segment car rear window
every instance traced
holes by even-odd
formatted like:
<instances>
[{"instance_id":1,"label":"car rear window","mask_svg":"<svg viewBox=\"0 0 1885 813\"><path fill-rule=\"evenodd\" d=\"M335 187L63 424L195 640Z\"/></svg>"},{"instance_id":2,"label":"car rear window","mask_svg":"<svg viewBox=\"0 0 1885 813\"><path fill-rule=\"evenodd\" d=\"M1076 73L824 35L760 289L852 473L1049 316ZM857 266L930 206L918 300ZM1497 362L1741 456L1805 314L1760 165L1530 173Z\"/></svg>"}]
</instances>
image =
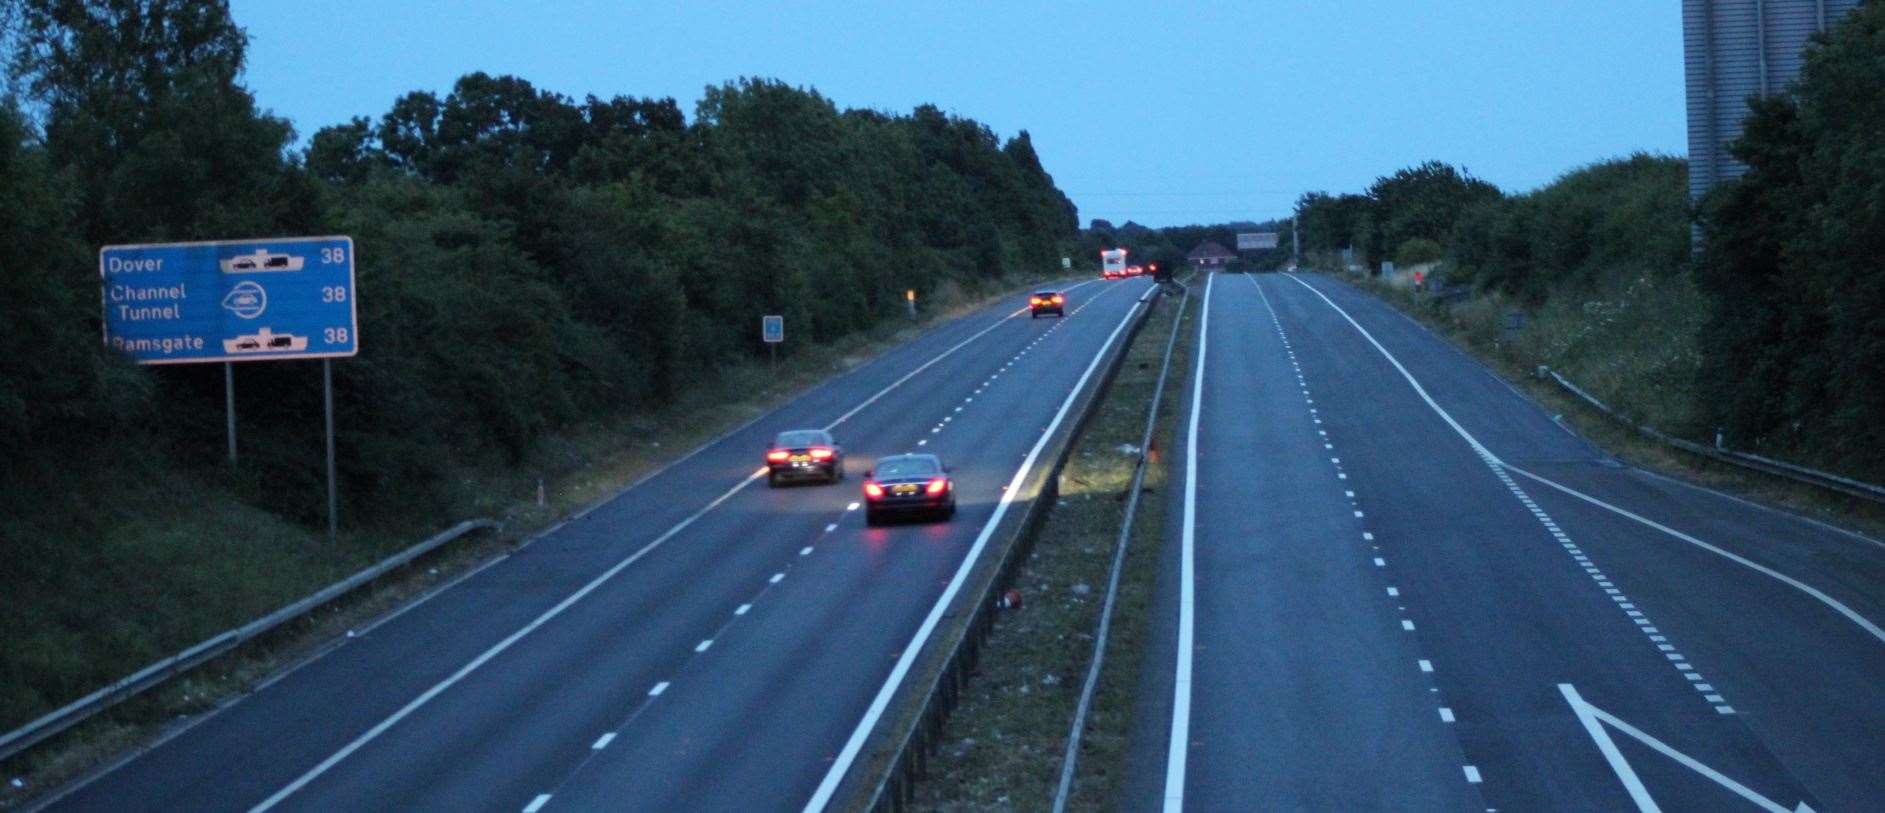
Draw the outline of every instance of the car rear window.
<instances>
[{"instance_id":1,"label":"car rear window","mask_svg":"<svg viewBox=\"0 0 1885 813\"><path fill-rule=\"evenodd\" d=\"M779 434L776 440L776 445L788 448L794 448L826 444L827 440L823 432L807 430L786 432Z\"/></svg>"},{"instance_id":2,"label":"car rear window","mask_svg":"<svg viewBox=\"0 0 1885 813\"><path fill-rule=\"evenodd\" d=\"M1034 296L1044 298L1050 298L1058 294L1058 292L1052 291L1039 291L1034 294Z\"/></svg>"},{"instance_id":3,"label":"car rear window","mask_svg":"<svg viewBox=\"0 0 1885 813\"><path fill-rule=\"evenodd\" d=\"M882 478L920 476L933 474L937 473L937 466L931 459L923 458L901 458L882 462L878 467L877 476Z\"/></svg>"}]
</instances>

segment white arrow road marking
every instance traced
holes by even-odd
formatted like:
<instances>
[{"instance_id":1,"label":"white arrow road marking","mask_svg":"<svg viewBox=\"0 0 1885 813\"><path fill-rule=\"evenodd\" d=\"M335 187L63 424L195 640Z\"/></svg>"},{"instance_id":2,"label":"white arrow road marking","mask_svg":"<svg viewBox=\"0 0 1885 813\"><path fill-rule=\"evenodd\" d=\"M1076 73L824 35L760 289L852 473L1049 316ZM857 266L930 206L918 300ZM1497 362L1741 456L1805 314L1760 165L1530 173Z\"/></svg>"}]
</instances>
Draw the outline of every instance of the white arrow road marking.
<instances>
[{"instance_id":1,"label":"white arrow road marking","mask_svg":"<svg viewBox=\"0 0 1885 813\"><path fill-rule=\"evenodd\" d=\"M1642 813L1656 813L1660 808L1604 727L1609 726L1713 781L1769 813L1812 813L1813 809L1803 801L1791 810L1767 798L1607 712L1585 701L1572 684L1558 684L1559 689Z\"/></svg>"}]
</instances>

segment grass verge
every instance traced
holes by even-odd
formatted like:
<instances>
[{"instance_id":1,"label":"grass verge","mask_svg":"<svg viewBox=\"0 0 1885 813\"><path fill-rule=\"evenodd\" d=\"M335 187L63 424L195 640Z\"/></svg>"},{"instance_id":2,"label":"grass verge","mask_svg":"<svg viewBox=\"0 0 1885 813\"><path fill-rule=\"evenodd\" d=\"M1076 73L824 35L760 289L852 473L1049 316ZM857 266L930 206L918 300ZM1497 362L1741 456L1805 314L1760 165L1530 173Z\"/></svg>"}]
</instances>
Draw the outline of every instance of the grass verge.
<instances>
[{"instance_id":1,"label":"grass verge","mask_svg":"<svg viewBox=\"0 0 1885 813\"><path fill-rule=\"evenodd\" d=\"M1051 806L1067 736L1087 669L1132 472L1154 386L1178 309L1167 303L1145 325L1070 455L1059 481L1060 496L1039 527L1032 551L1014 579L1023 604L999 616L958 705L946 724L925 777L917 786L914 807L924 811L1042 810ZM1122 578L1108 653L1085 736L1072 806L1084 809L1105 808L1123 771L1133 686L1136 681L1164 515L1165 460L1186 373L1189 341L1182 334L1173 361Z\"/></svg>"},{"instance_id":2,"label":"grass verge","mask_svg":"<svg viewBox=\"0 0 1885 813\"><path fill-rule=\"evenodd\" d=\"M345 641L347 635L532 539L536 533L576 511L610 497L638 479L810 387L841 374L941 323L1037 285L1046 277L1014 279L993 295L944 303L915 320L889 322L831 344L803 347L774 364L760 361L724 368L657 412L619 416L557 434L540 441L521 465L466 471L462 485L476 514L501 519L505 530L456 542L349 596L113 709L0 764L0 809L16 807L133 752ZM157 588L121 609L130 614L181 603L217 605L185 623L122 630L136 638L123 673L296 600L417 541L414 528L448 525L464 517L441 517L406 528L344 531L339 546L327 544L324 529L304 527L244 504L207 481L190 486L202 510L183 516L171 503L114 501L117 515L102 523L113 537L105 548L150 566L214 570L193 582L230 584L241 600ZM92 596L86 602L126 602L123 596ZM86 686L65 692L74 698L96 687ZM72 661L70 671L87 667Z\"/></svg>"},{"instance_id":3,"label":"grass verge","mask_svg":"<svg viewBox=\"0 0 1885 813\"><path fill-rule=\"evenodd\" d=\"M1365 289L1427 327L1520 389L1579 434L1629 464L1853 530L1877 539L1885 537L1885 506L1691 454L1662 444L1614 421L1535 373L1538 364L1547 364L1632 419L1681 435L1695 432L1687 395L1667 382L1682 381L1692 343L1673 322L1652 328L1618 327L1618 323L1659 321L1654 315L1629 318L1630 308L1667 311L1665 305L1687 299L1679 292L1633 289L1617 301L1593 300L1573 309L1561 304L1513 332L1503 327L1507 308L1494 298L1478 297L1452 306L1435 298L1371 278L1332 273ZM1662 363L1641 362L1657 356L1670 360Z\"/></svg>"}]
</instances>

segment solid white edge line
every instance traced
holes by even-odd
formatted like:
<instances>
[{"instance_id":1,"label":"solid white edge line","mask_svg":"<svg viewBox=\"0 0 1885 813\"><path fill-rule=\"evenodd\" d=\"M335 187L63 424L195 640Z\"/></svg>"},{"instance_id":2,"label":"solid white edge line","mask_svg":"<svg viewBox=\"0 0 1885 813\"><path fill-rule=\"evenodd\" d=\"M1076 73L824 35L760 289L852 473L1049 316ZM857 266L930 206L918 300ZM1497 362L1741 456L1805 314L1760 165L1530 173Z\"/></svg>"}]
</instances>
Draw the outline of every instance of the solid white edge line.
<instances>
[{"instance_id":1,"label":"solid white edge line","mask_svg":"<svg viewBox=\"0 0 1885 813\"><path fill-rule=\"evenodd\" d=\"M1634 513L1581 493L1543 477L1516 467L1495 456L1454 420L1450 414L1436 403L1397 359L1343 309L1314 287L1293 275L1284 275L1318 296L1346 320L1396 368L1434 412L1449 424L1472 448L1495 466L1508 470L1675 537L1780 581L1799 590L1852 621L1881 642L1885 642L1885 630L1827 594L1796 579Z\"/></svg>"},{"instance_id":2,"label":"solid white edge line","mask_svg":"<svg viewBox=\"0 0 1885 813\"><path fill-rule=\"evenodd\" d=\"M433 686L286 786L251 808L251 813L269 810L343 760L542 625L557 616L629 566L764 475L763 467L729 489L706 506L670 528L658 537L606 571L517 631L508 636L439 683ZM1026 308L1022 308L1003 317L883 388L826 427L826 431L852 416L939 361L1012 319ZM718 442L714 441L697 449L682 460Z\"/></svg>"},{"instance_id":3,"label":"solid white edge line","mask_svg":"<svg viewBox=\"0 0 1885 813\"><path fill-rule=\"evenodd\" d=\"M885 387L823 427L824 431L830 431L917 375L967 345L1008 322L1027 310L1025 306L1012 312L936 356ZM1077 284L1067 289L1070 291L1089 283L1090 281Z\"/></svg>"},{"instance_id":4,"label":"solid white edge line","mask_svg":"<svg viewBox=\"0 0 1885 813\"><path fill-rule=\"evenodd\" d=\"M1778 580L1810 596L1849 619L1881 642L1885 642L1885 630L1846 605L1821 591L1796 579L1734 553L1703 541L1690 535L1515 466L1505 463L1504 468L1571 496L1628 518Z\"/></svg>"},{"instance_id":5,"label":"solid white edge line","mask_svg":"<svg viewBox=\"0 0 1885 813\"><path fill-rule=\"evenodd\" d=\"M1134 304L1095 354L1046 429L1042 433L1003 492L993 512L964 557L961 564L911 640L903 649L897 662L803 810L809 813L823 810L830 801L932 633L973 569L988 541L1001 521L1040 454L1117 338L1138 311L1143 302Z\"/></svg>"},{"instance_id":6,"label":"solid white edge line","mask_svg":"<svg viewBox=\"0 0 1885 813\"><path fill-rule=\"evenodd\" d=\"M1197 443L1206 357L1211 296L1216 276L1208 277L1203 298L1186 445L1186 479L1183 502L1178 630L1174 674L1171 726L1169 736L1163 809L1169 813L1183 810L1189 728L1194 632L1195 525L1197 480Z\"/></svg>"}]
</instances>

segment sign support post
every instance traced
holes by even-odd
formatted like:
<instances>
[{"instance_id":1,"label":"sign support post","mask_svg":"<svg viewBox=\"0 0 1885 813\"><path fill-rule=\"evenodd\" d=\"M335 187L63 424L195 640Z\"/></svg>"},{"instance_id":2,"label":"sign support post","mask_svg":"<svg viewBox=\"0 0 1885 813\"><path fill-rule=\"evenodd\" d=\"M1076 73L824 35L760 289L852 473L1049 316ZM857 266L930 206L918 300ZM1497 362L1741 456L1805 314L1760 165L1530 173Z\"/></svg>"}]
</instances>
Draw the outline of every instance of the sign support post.
<instances>
[{"instance_id":1,"label":"sign support post","mask_svg":"<svg viewBox=\"0 0 1885 813\"><path fill-rule=\"evenodd\" d=\"M329 542L333 545L337 540L338 521L335 430L332 384L332 358L322 358L326 439L326 468L328 495L329 531Z\"/></svg>"},{"instance_id":2,"label":"sign support post","mask_svg":"<svg viewBox=\"0 0 1885 813\"><path fill-rule=\"evenodd\" d=\"M784 327L782 315L763 315L762 320L762 340L768 347L773 372L776 373L777 359L777 346L784 341Z\"/></svg>"},{"instance_id":3,"label":"sign support post","mask_svg":"<svg viewBox=\"0 0 1885 813\"><path fill-rule=\"evenodd\" d=\"M236 424L235 399L233 387L233 362L224 362L225 376L228 458L231 465L236 466L238 462Z\"/></svg>"},{"instance_id":4,"label":"sign support post","mask_svg":"<svg viewBox=\"0 0 1885 813\"><path fill-rule=\"evenodd\" d=\"M223 363L228 457L232 467L238 465L233 361L322 359L330 543L338 539L338 489L331 358L356 356L359 347L353 242L350 237L337 235L178 243L104 246L99 251L104 344L141 365Z\"/></svg>"}]
</instances>

